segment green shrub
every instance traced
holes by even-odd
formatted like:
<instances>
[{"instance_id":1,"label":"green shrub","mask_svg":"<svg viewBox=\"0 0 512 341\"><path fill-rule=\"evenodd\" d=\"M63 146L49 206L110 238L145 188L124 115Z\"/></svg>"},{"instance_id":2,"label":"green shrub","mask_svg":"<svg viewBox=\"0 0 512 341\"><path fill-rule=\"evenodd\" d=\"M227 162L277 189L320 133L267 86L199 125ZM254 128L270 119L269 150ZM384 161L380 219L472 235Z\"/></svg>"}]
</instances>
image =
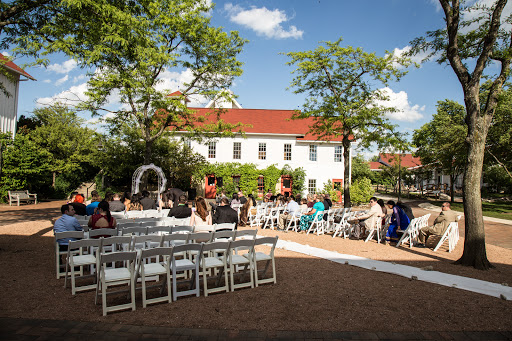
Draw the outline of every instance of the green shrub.
<instances>
[{"instance_id":1,"label":"green shrub","mask_svg":"<svg viewBox=\"0 0 512 341\"><path fill-rule=\"evenodd\" d=\"M371 180L365 177L362 177L354 182L350 187L350 196L352 203L357 204L365 203L369 202L369 199L374 195L374 191L371 185Z\"/></svg>"}]
</instances>

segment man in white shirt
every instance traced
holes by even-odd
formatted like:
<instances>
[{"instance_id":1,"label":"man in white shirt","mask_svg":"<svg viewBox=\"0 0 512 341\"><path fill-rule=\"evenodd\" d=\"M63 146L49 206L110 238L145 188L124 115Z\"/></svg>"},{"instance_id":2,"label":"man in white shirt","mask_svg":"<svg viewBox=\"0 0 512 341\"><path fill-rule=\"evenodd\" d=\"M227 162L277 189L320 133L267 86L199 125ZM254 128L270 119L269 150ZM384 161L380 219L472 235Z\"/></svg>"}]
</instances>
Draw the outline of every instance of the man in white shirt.
<instances>
[{"instance_id":1,"label":"man in white shirt","mask_svg":"<svg viewBox=\"0 0 512 341\"><path fill-rule=\"evenodd\" d=\"M278 229L282 230L285 226L290 218L295 215L296 217L300 213L300 209L298 203L293 199L295 199L293 195L292 195L287 199L288 201L284 213L279 215Z\"/></svg>"},{"instance_id":2,"label":"man in white shirt","mask_svg":"<svg viewBox=\"0 0 512 341\"><path fill-rule=\"evenodd\" d=\"M372 197L369 202L370 204L370 210L368 213L357 216L359 223L355 225L354 235L354 239L359 239L362 237L373 228L374 228L378 218L379 220L383 215L382 208L377 202L378 199L376 197Z\"/></svg>"}]
</instances>

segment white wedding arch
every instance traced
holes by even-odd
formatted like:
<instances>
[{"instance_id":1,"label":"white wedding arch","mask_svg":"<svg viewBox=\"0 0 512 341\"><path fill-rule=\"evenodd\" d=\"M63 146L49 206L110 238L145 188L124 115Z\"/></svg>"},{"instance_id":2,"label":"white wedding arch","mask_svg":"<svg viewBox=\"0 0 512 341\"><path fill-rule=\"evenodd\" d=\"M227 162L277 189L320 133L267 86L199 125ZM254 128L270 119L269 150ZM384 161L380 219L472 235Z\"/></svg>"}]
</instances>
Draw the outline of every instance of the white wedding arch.
<instances>
[{"instance_id":1,"label":"white wedding arch","mask_svg":"<svg viewBox=\"0 0 512 341\"><path fill-rule=\"evenodd\" d=\"M167 180L161 168L152 164L140 166L134 173L132 179L132 194L135 194L139 192L139 187L143 174L148 170L153 170L157 173L158 177L158 190L159 194L165 191L166 184Z\"/></svg>"}]
</instances>

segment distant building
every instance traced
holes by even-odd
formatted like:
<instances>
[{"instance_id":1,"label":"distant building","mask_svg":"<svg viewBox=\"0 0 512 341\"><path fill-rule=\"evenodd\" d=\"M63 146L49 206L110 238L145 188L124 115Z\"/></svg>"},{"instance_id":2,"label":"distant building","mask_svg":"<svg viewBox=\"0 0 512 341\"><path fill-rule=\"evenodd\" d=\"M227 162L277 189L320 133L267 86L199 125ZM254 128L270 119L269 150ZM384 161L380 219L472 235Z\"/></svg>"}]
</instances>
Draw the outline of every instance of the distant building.
<instances>
[{"instance_id":1,"label":"distant building","mask_svg":"<svg viewBox=\"0 0 512 341\"><path fill-rule=\"evenodd\" d=\"M0 68L2 68L2 72L0 72L0 82L11 96L7 96L3 91L0 91L0 131L3 133L11 133L14 138L16 131L17 116L19 87L19 82L27 80L35 80L34 78L0 53ZM12 77L7 77L4 71L5 71Z\"/></svg>"},{"instance_id":2,"label":"distant building","mask_svg":"<svg viewBox=\"0 0 512 341\"><path fill-rule=\"evenodd\" d=\"M226 162L253 163L261 170L273 164L282 169L287 164L293 169L301 167L306 171L305 185L307 194L319 192L323 189L323 184L330 180L339 187L343 187L344 168L343 157L343 148L340 137L320 140L314 135L308 132L313 119L290 120L295 110L259 109L245 109L235 100L230 101L212 101L203 108L193 108L200 116L212 112L214 107L226 109L220 118L226 122L234 124L239 122L250 126L244 127L245 137L238 134L233 137L218 138L213 142L203 144L193 141L188 141L189 146L196 152L202 155L210 162ZM283 175L275 188L270 188L274 192L279 192L284 195L290 193L292 185L290 177ZM205 182L204 195L210 198L215 196L217 180L214 173L206 177ZM261 195L269 189L263 187L263 179L261 176L258 180L258 191ZM176 93L171 95L180 95Z\"/></svg>"}]
</instances>

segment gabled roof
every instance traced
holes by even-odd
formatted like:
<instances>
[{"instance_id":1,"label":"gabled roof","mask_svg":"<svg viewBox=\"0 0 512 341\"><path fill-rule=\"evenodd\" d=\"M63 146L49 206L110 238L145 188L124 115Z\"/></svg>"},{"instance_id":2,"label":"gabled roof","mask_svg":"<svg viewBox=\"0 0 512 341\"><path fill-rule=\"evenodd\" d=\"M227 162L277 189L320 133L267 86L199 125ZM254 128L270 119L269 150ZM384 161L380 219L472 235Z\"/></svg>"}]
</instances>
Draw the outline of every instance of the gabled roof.
<instances>
[{"instance_id":1,"label":"gabled roof","mask_svg":"<svg viewBox=\"0 0 512 341\"><path fill-rule=\"evenodd\" d=\"M168 95L168 97L179 97L183 96L183 93L179 91L176 91ZM186 96L185 97L185 102L191 102Z\"/></svg>"},{"instance_id":2,"label":"gabled roof","mask_svg":"<svg viewBox=\"0 0 512 341\"><path fill-rule=\"evenodd\" d=\"M401 166L409 169L413 169L423 166L419 157L413 157L412 154L400 154L400 162ZM391 166L398 162L398 154L392 153L379 153L379 162L387 166Z\"/></svg>"},{"instance_id":3,"label":"gabled roof","mask_svg":"<svg viewBox=\"0 0 512 341\"><path fill-rule=\"evenodd\" d=\"M313 118L290 120L295 111L291 110L267 109L222 109L221 119L228 123L235 124L239 122L246 125L251 125L251 127L244 127L243 130L248 134L265 134L288 135L296 136L297 140L306 141L313 141L317 140L317 136L309 133L310 127L313 123ZM209 108L189 108L196 111L198 115L204 116L208 113L213 113L213 110ZM206 123L212 123L218 117L214 114L206 117ZM341 137L333 138L322 138L321 141L342 141Z\"/></svg>"},{"instance_id":4,"label":"gabled roof","mask_svg":"<svg viewBox=\"0 0 512 341\"><path fill-rule=\"evenodd\" d=\"M369 162L369 164L370 170L375 171L380 171L383 169L379 167L383 166L383 164L379 162L373 161Z\"/></svg>"},{"instance_id":5,"label":"gabled roof","mask_svg":"<svg viewBox=\"0 0 512 341\"><path fill-rule=\"evenodd\" d=\"M37 80L34 78L22 69L15 64L14 62L10 61L4 56L0 52L0 66L2 66L9 70L14 72L15 73L23 76L27 78L33 80Z\"/></svg>"}]
</instances>

